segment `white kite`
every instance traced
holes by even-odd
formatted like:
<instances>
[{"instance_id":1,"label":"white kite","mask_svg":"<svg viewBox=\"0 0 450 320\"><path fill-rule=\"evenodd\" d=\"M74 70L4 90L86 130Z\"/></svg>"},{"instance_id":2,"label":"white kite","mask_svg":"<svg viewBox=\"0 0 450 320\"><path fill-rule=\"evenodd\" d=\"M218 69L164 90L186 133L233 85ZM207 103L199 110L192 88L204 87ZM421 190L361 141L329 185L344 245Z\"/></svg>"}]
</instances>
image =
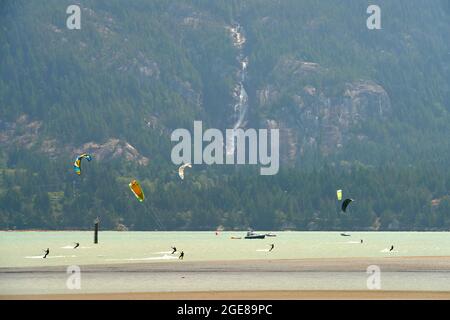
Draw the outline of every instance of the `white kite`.
<instances>
[{"instance_id":1,"label":"white kite","mask_svg":"<svg viewBox=\"0 0 450 320\"><path fill-rule=\"evenodd\" d=\"M192 167L191 163L188 163L181 165L178 170L178 173L181 179L183 180L184 178L184 171L186 167L192 168Z\"/></svg>"}]
</instances>

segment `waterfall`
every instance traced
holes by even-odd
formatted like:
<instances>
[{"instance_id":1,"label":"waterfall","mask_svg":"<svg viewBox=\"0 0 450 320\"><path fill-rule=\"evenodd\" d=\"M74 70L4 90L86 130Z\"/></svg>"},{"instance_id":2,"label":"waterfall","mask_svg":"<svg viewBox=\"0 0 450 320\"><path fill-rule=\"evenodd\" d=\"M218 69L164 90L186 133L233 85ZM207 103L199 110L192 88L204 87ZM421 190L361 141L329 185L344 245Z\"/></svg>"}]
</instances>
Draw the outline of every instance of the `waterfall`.
<instances>
[{"instance_id":1,"label":"waterfall","mask_svg":"<svg viewBox=\"0 0 450 320\"><path fill-rule=\"evenodd\" d=\"M235 131L245 125L245 121L248 108L248 96L245 87L245 82L247 73L248 61L248 57L245 56L243 50L246 40L242 27L238 24L234 24L233 26L227 28L232 36L233 44L238 50L238 54L236 58L239 64L238 77L239 81L234 88L233 97L235 101L234 110L234 117L233 134L226 143L226 151L227 155L232 155L235 151Z\"/></svg>"}]
</instances>

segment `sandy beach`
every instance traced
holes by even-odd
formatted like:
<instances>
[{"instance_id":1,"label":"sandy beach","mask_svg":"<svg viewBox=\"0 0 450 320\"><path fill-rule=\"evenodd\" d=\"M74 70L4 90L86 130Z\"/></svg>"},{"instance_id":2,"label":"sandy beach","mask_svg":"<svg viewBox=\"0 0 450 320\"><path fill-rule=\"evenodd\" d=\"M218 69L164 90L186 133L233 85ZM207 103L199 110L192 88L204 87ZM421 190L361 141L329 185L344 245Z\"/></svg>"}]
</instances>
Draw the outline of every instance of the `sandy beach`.
<instances>
[{"instance_id":1,"label":"sandy beach","mask_svg":"<svg viewBox=\"0 0 450 320\"><path fill-rule=\"evenodd\" d=\"M450 292L432 292L427 291L423 292L417 291L413 292L403 291L323 291L319 290L315 291L277 291L228 291L192 292L132 293L89 294L71 294L49 295L22 295L0 296L0 300L418 300L450 300Z\"/></svg>"},{"instance_id":2,"label":"sandy beach","mask_svg":"<svg viewBox=\"0 0 450 320\"><path fill-rule=\"evenodd\" d=\"M127 281L127 277L138 275L155 278L157 274L169 277L185 278L206 277L213 283L218 283L215 277L231 277L238 275L244 278L252 276L264 278L269 275L276 279L281 279L286 275L291 277L306 276L313 274L325 275L333 272L346 275L365 274L367 267L371 265L379 266L383 273L387 274L404 275L415 274L420 275L437 274L446 279L450 270L450 257L406 257L317 259L283 260L257 260L194 262L185 261L175 262L142 263L103 265L90 265L82 266L83 277L97 279L106 275ZM247 299L264 300L289 299L441 299L450 300L450 290L387 290L383 288L379 290L337 290L330 285L330 289L312 290L305 289L299 290L288 289L284 290L258 290L246 289L246 283L241 283L242 290L222 290L219 284L206 290L202 287L184 287L180 289L173 289L169 287L165 290L150 292L145 291L137 292L119 292L115 291L95 292L82 292L46 293L4 294L0 295L0 299L4 300L9 299L151 299L190 300L194 299L223 300L234 299L243 300ZM35 267L33 268L0 268L0 278L15 277L42 277L65 276L66 267Z\"/></svg>"}]
</instances>

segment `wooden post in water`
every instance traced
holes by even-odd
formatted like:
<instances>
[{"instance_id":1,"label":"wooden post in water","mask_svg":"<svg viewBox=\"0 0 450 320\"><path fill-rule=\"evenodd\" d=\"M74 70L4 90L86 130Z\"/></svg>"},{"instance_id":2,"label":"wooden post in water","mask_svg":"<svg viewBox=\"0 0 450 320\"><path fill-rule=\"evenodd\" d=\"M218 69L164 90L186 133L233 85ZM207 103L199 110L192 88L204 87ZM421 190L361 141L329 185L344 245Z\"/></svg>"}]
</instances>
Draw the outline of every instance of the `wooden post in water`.
<instances>
[{"instance_id":1,"label":"wooden post in water","mask_svg":"<svg viewBox=\"0 0 450 320\"><path fill-rule=\"evenodd\" d=\"M98 218L93 222L95 223L94 226L94 244L98 244L98 232L99 224L99 220Z\"/></svg>"}]
</instances>

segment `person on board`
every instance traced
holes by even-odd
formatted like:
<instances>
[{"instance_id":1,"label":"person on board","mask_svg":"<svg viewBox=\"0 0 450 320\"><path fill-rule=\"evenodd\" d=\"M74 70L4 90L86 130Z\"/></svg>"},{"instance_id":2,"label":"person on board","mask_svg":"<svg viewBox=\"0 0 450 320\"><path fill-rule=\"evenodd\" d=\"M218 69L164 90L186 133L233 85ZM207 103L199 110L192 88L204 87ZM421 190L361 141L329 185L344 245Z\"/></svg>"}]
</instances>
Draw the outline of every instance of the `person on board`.
<instances>
[{"instance_id":1,"label":"person on board","mask_svg":"<svg viewBox=\"0 0 450 320\"><path fill-rule=\"evenodd\" d=\"M75 248L79 247L80 244L79 243L75 243L75 245L74 249L77 249Z\"/></svg>"},{"instance_id":2,"label":"person on board","mask_svg":"<svg viewBox=\"0 0 450 320\"><path fill-rule=\"evenodd\" d=\"M391 247L389 251L393 251L394 247L392 244Z\"/></svg>"},{"instance_id":3,"label":"person on board","mask_svg":"<svg viewBox=\"0 0 450 320\"><path fill-rule=\"evenodd\" d=\"M272 247L269 249L269 253L270 252L274 249L274 244L269 245Z\"/></svg>"},{"instance_id":4,"label":"person on board","mask_svg":"<svg viewBox=\"0 0 450 320\"><path fill-rule=\"evenodd\" d=\"M176 247L171 247L173 250L171 254L173 254L177 251Z\"/></svg>"},{"instance_id":5,"label":"person on board","mask_svg":"<svg viewBox=\"0 0 450 320\"><path fill-rule=\"evenodd\" d=\"M363 239L362 240L361 238L360 243L363 244Z\"/></svg>"},{"instance_id":6,"label":"person on board","mask_svg":"<svg viewBox=\"0 0 450 320\"><path fill-rule=\"evenodd\" d=\"M44 251L45 253L46 254L42 257L45 259L49 253L49 248L46 248L48 249Z\"/></svg>"},{"instance_id":7,"label":"person on board","mask_svg":"<svg viewBox=\"0 0 450 320\"><path fill-rule=\"evenodd\" d=\"M179 257L180 260L183 260L184 256L184 251L181 251L181 253Z\"/></svg>"}]
</instances>

